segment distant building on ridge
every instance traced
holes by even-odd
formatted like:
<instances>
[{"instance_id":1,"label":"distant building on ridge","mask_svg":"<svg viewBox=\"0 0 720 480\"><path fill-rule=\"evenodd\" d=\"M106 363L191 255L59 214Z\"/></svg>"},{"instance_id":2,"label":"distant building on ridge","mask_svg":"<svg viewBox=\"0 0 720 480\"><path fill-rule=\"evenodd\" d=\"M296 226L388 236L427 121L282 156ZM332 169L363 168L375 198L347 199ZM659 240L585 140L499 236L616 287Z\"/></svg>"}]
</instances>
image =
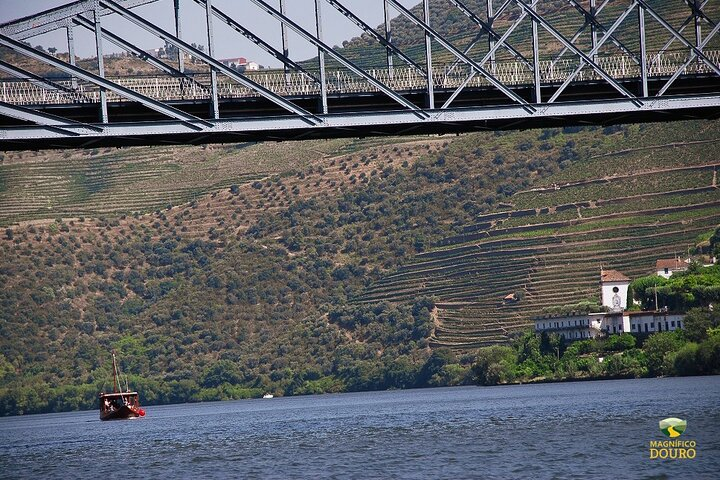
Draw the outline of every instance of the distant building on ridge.
<instances>
[{"instance_id":1,"label":"distant building on ridge","mask_svg":"<svg viewBox=\"0 0 720 480\"><path fill-rule=\"evenodd\" d=\"M670 278L674 272L686 271L688 268L688 264L678 258L672 259L658 259L656 263L656 269L657 275L666 278Z\"/></svg>"}]
</instances>

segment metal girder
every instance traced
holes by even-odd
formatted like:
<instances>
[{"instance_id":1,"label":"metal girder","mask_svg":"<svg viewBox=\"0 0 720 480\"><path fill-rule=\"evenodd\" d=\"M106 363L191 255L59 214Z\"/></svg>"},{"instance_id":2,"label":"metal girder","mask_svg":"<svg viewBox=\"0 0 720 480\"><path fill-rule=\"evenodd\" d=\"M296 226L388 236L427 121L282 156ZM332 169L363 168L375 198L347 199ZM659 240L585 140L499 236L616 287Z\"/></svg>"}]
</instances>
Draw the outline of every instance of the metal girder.
<instances>
[{"instance_id":1,"label":"metal girder","mask_svg":"<svg viewBox=\"0 0 720 480\"><path fill-rule=\"evenodd\" d=\"M328 98L326 77L325 58L324 51L320 48L318 48L318 65L321 78L321 106L323 114L328 115ZM321 0L315 0L315 15L316 35L318 40L322 42L323 38L322 21Z\"/></svg>"},{"instance_id":2,"label":"metal girder","mask_svg":"<svg viewBox=\"0 0 720 480\"><path fill-rule=\"evenodd\" d=\"M104 28L100 28L103 37L116 45L137 56L151 65L175 77L183 78L205 90L207 87L199 83L192 78L181 71L169 65L150 55L138 47L123 39L117 35ZM81 15L72 19L73 23L84 27L89 30L93 30L94 26L92 22Z\"/></svg>"},{"instance_id":3,"label":"metal girder","mask_svg":"<svg viewBox=\"0 0 720 480\"><path fill-rule=\"evenodd\" d=\"M424 22L419 19L403 6L395 0L388 0L393 7L397 9L400 13L417 26L421 28L446 49L469 66L475 71L484 77L494 86L511 99L520 104L530 111L535 109L525 100L507 87L479 64L465 55L431 28Z\"/></svg>"},{"instance_id":4,"label":"metal girder","mask_svg":"<svg viewBox=\"0 0 720 480\"><path fill-rule=\"evenodd\" d=\"M482 32L486 33L495 41L499 40L502 37L492 28L490 24L485 22L474 13L460 0L447 0L452 4L482 29ZM527 67L531 68L532 66L530 61L512 46L503 42L502 47L506 49L516 58L523 62ZM496 15L500 15L503 11L499 11ZM463 53L467 54L469 50ZM490 3L489 7L493 7Z\"/></svg>"},{"instance_id":5,"label":"metal girder","mask_svg":"<svg viewBox=\"0 0 720 480\"><path fill-rule=\"evenodd\" d=\"M506 42L508 37L519 27L523 20L527 15L525 11L521 11L520 15L496 42L494 42L485 56L478 64L482 66L489 60L494 62L494 53ZM441 108L443 109L447 109L457 97L467 86L477 73L474 69L466 79L453 93L446 101ZM507 0L501 8L503 11L512 0ZM532 6L534 5L540 0L533 0Z\"/></svg>"},{"instance_id":6,"label":"metal girder","mask_svg":"<svg viewBox=\"0 0 720 480\"><path fill-rule=\"evenodd\" d=\"M16 77L27 81L42 88L53 91L59 91L70 94L81 95L73 89L59 84L28 71L0 60L0 70L10 74Z\"/></svg>"},{"instance_id":7,"label":"metal girder","mask_svg":"<svg viewBox=\"0 0 720 480\"><path fill-rule=\"evenodd\" d=\"M363 70L348 59L336 52L329 46L321 41L274 8L262 0L250 0L258 6L265 10L268 14L286 25L307 41L313 44L324 51L340 63L358 75L364 78L370 83L394 100L412 111L420 118L424 118L429 116L415 105Z\"/></svg>"},{"instance_id":8,"label":"metal girder","mask_svg":"<svg viewBox=\"0 0 720 480\"><path fill-rule=\"evenodd\" d=\"M227 133L234 135L243 134L251 138L266 138L272 132L277 132L276 138L282 140L296 137L304 132L313 131L316 139L324 131L344 131L344 136L358 135L359 129L376 129L385 131L392 126L394 135L403 129L422 127L426 132L429 127L451 124L461 125L468 131L491 122L517 123L518 128L531 128L518 122L539 122L550 119L567 119L567 124L590 123L597 124L602 119L611 119L623 114L644 114L649 117L660 112L667 112L709 109L720 112L720 95L686 96L652 99L638 108L629 98L609 101L573 102L561 104L543 104L543 115L539 116L528 112L519 105L464 108L435 112L431 118L421 122L411 111L376 112L363 115L360 123L356 114L350 113L329 115L325 124L309 125L298 117L291 116L248 119L221 119L212 121L212 127L199 132L192 132L181 122L164 122L113 124L103 126L102 132L90 132L82 135L88 142L136 137L150 139L149 144L160 142L152 137L178 136L178 143L198 143L192 140L203 136L206 142L212 140L210 136ZM16 142L26 141L42 147L38 140L50 145L53 139L63 139L68 135L47 131L44 127L12 127L0 140L0 150L9 148Z\"/></svg>"},{"instance_id":9,"label":"metal girder","mask_svg":"<svg viewBox=\"0 0 720 480\"><path fill-rule=\"evenodd\" d=\"M111 91L119 95L142 104L147 107L169 117L184 121L194 128L200 128L192 123L208 124L207 122L199 118L181 111L170 106L140 94L85 70L69 64L49 55L34 49L3 34L0 34L0 44L24 55L52 66L70 75L74 75L79 78Z\"/></svg>"},{"instance_id":10,"label":"metal girder","mask_svg":"<svg viewBox=\"0 0 720 480\"><path fill-rule=\"evenodd\" d=\"M306 123L321 123L322 121L319 117L296 105L243 75L234 71L214 58L195 48L171 34L161 29L115 2L111 0L100 0L101 5L105 5L120 15L151 33L183 50L206 63L242 85L255 91L267 99L288 111L302 117Z\"/></svg>"},{"instance_id":11,"label":"metal girder","mask_svg":"<svg viewBox=\"0 0 720 480\"><path fill-rule=\"evenodd\" d=\"M412 66L423 75L427 75L426 71L419 65L410 58L378 32L367 24L339 2L336 0L324 0L350 20L366 33L374 38L374 39L393 53L397 55L405 61L408 65Z\"/></svg>"},{"instance_id":12,"label":"metal girder","mask_svg":"<svg viewBox=\"0 0 720 480\"><path fill-rule=\"evenodd\" d=\"M690 42L676 30L656 12L648 4L645 0L635 0L638 4L642 5L646 12L650 14L650 15L676 38L687 47L702 61L713 70L716 74L720 75L720 68L716 65L703 54L703 52Z\"/></svg>"},{"instance_id":13,"label":"metal girder","mask_svg":"<svg viewBox=\"0 0 720 480\"><path fill-rule=\"evenodd\" d=\"M427 105L429 109L435 109L435 103L432 56L432 37L429 31L425 30L425 48L427 79ZM430 11L429 0L423 0L423 21L429 28L430 20Z\"/></svg>"},{"instance_id":14,"label":"metal girder","mask_svg":"<svg viewBox=\"0 0 720 480\"><path fill-rule=\"evenodd\" d=\"M383 6L384 25L385 35L385 39L387 43L392 44L392 37L391 20L390 16L389 7L387 0L382 0ZM394 75L393 54L392 50L388 48L386 51L387 65L389 73L390 78L392 79Z\"/></svg>"},{"instance_id":15,"label":"metal girder","mask_svg":"<svg viewBox=\"0 0 720 480\"><path fill-rule=\"evenodd\" d=\"M682 73L688 65L694 61L697 57L696 52L691 52L688 60L680 67L677 70L673 75L660 90L656 96L662 96ZM720 24L719 22L700 44L698 47L701 49L705 47L709 42L720 30Z\"/></svg>"},{"instance_id":16,"label":"metal girder","mask_svg":"<svg viewBox=\"0 0 720 480\"><path fill-rule=\"evenodd\" d=\"M569 41L574 44L590 24L586 18L584 24L580 27ZM563 47L563 49L551 62L551 66L553 66L570 50L566 47ZM605 0L600 6L595 6L595 17L612 1L610 0ZM593 49L596 44L596 41L593 41Z\"/></svg>"},{"instance_id":17,"label":"metal girder","mask_svg":"<svg viewBox=\"0 0 720 480\"><path fill-rule=\"evenodd\" d=\"M99 5L97 2L93 11L94 25L93 31L95 36L96 57L99 75L101 78L105 78L104 61L104 55L101 29L101 18ZM108 116L107 97L107 92L101 85L100 89L101 121L106 124L109 120Z\"/></svg>"},{"instance_id":18,"label":"metal girder","mask_svg":"<svg viewBox=\"0 0 720 480\"><path fill-rule=\"evenodd\" d=\"M695 19L695 15L691 14L681 25L678 29L678 33L682 34L685 28ZM676 37L672 36L664 45L658 52L658 55L663 53L676 41ZM701 11L710 0L706 0L699 6ZM709 21L710 25L714 27L714 23L708 19L705 21ZM657 57L652 63L651 66L655 64Z\"/></svg>"},{"instance_id":19,"label":"metal girder","mask_svg":"<svg viewBox=\"0 0 720 480\"><path fill-rule=\"evenodd\" d=\"M79 136L80 133L72 131L66 129L66 127L81 127L93 132L103 132L101 128L70 120L57 116L27 108L22 106L9 104L4 102L0 102L0 115L6 116L34 123L44 127L48 127L64 135Z\"/></svg>"},{"instance_id":20,"label":"metal girder","mask_svg":"<svg viewBox=\"0 0 720 480\"><path fill-rule=\"evenodd\" d=\"M588 11L576 0L568 0L571 5L583 15L586 20L586 24L593 26L604 34L607 31L604 25L599 22L596 17L599 12L596 7L594 14ZM640 61L631 50L630 50L620 41L612 34L608 39L633 60L637 65ZM593 43L593 49L596 44L597 40L595 39Z\"/></svg>"},{"instance_id":21,"label":"metal girder","mask_svg":"<svg viewBox=\"0 0 720 480\"><path fill-rule=\"evenodd\" d=\"M638 30L641 53L641 61L640 66L642 97L648 97L649 95L648 84L646 46L645 16L644 9L641 5L638 9Z\"/></svg>"},{"instance_id":22,"label":"metal girder","mask_svg":"<svg viewBox=\"0 0 720 480\"><path fill-rule=\"evenodd\" d=\"M283 46L284 52L281 52L264 40L220 10L213 5L212 9L214 16L223 22L278 60L284 64L285 68L289 67L306 75L314 81L319 84L320 80L300 65L290 59L287 55L287 37L283 39ZM192 0L198 4L205 7L205 0Z\"/></svg>"},{"instance_id":23,"label":"metal girder","mask_svg":"<svg viewBox=\"0 0 720 480\"><path fill-rule=\"evenodd\" d=\"M212 0L205 0L207 33L208 53L210 57L214 58L214 32L212 8ZM219 119L220 117L218 98L217 73L216 69L210 66L211 86L211 114L214 119Z\"/></svg>"},{"instance_id":24,"label":"metal girder","mask_svg":"<svg viewBox=\"0 0 720 480\"><path fill-rule=\"evenodd\" d=\"M638 4L634 0L630 7L621 15L589 54L585 54L570 42L541 16L537 13L522 0L514 0L520 6L547 31L559 41L580 57L580 65L566 80L547 103L553 103L582 69L586 64L590 65L598 74L623 95L633 100L638 106L642 103L636 97L621 85L599 66L591 57L596 54L599 49L614 31Z\"/></svg>"},{"instance_id":25,"label":"metal girder","mask_svg":"<svg viewBox=\"0 0 720 480\"><path fill-rule=\"evenodd\" d=\"M44 12L5 23L0 26L0 33L10 36L18 40L23 40L64 27L66 26L70 19L80 14L86 13L93 10L96 0L80 0L70 4L44 11ZM121 0L123 5L127 8L131 8L156 2L159 0ZM113 12L108 9L101 9L100 13L103 17Z\"/></svg>"}]
</instances>

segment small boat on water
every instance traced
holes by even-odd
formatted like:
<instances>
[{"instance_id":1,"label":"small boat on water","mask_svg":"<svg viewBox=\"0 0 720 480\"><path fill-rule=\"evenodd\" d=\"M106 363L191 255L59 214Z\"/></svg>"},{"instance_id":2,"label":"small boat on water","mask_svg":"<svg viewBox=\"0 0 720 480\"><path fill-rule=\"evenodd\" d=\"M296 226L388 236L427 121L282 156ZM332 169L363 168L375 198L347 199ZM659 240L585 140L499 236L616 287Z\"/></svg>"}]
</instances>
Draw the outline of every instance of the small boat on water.
<instances>
[{"instance_id":1,"label":"small boat on water","mask_svg":"<svg viewBox=\"0 0 720 480\"><path fill-rule=\"evenodd\" d=\"M262 398L265 399L269 399L274 398L274 395L270 393L265 393Z\"/></svg>"},{"instance_id":2,"label":"small boat on water","mask_svg":"<svg viewBox=\"0 0 720 480\"><path fill-rule=\"evenodd\" d=\"M136 418L145 416L145 412L140 406L138 393L129 390L126 380L126 391L122 391L117 363L114 351L112 355L113 365L113 393L99 393L100 407L100 420L110 420Z\"/></svg>"}]
</instances>

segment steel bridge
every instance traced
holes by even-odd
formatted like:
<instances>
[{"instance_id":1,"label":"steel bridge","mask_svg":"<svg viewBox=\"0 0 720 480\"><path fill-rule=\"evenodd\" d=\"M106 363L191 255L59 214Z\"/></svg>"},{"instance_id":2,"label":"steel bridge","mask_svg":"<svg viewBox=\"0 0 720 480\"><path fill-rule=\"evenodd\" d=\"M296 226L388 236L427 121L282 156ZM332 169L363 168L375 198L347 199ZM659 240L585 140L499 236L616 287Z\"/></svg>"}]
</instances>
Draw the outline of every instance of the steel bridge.
<instances>
[{"instance_id":1,"label":"steel bridge","mask_svg":"<svg viewBox=\"0 0 720 480\"><path fill-rule=\"evenodd\" d=\"M256 33L249 24L224 12L221 0L78 0L64 6L0 25L0 118L0 150L233 142L455 132L708 118L720 117L720 25L719 0L420 0L414 8L407 8L397 0L304 0L314 11L314 30L304 28L287 14L285 0L242 0L248 8L257 8L280 25L278 39ZM224 24L282 63L281 69L247 72L223 63L216 54L215 24ZM335 10L372 46L362 51L333 47L323 40L324 19ZM109 30L105 21L110 16L119 17L164 41L172 55L163 59L147 54L122 32ZM122 48L134 62L144 61L151 73L131 76L106 74L106 42ZM207 50L182 40L182 8L201 8L207 35ZM55 55L29 45L28 39L56 30L65 30L68 55ZM154 2L166 5L175 21L173 31L164 30L137 12L137 8ZM75 53L75 29L87 29L93 34L95 55L91 67L80 65ZM458 14L465 27L461 33L441 33L433 26L434 9ZM291 59L290 39L299 38L318 50L315 59ZM372 2L384 10L384 24L374 28L362 19L362 11Z\"/></svg>"}]
</instances>

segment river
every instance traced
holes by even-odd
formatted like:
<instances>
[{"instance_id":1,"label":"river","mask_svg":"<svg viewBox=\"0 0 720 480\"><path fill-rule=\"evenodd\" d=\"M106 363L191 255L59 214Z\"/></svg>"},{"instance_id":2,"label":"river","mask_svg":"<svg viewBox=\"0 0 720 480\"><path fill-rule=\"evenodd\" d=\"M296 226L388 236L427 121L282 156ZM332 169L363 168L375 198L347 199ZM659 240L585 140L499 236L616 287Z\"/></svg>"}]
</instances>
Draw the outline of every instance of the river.
<instances>
[{"instance_id":1,"label":"river","mask_svg":"<svg viewBox=\"0 0 720 480\"><path fill-rule=\"evenodd\" d=\"M705 377L624 380L488 387L465 387L327 395L146 407L147 416L137 420L100 422L96 411L0 418L0 478L108 478L426 478L531 478L535 479L616 478L717 478L720 474L720 376ZM668 416L687 420L687 430L680 439L696 441L696 458L681 460L649 459L649 442L666 440L657 423Z\"/></svg>"}]
</instances>

